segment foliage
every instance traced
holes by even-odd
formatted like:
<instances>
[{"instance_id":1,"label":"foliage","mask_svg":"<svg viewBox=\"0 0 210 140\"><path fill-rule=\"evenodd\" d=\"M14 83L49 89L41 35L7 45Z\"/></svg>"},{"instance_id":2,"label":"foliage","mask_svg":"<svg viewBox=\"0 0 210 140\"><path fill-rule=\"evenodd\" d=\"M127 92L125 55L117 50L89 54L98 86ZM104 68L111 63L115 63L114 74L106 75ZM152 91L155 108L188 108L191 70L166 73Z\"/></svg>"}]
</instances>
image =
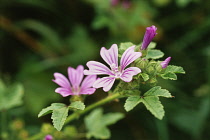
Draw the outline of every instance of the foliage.
<instances>
[{"instance_id":1,"label":"foliage","mask_svg":"<svg viewBox=\"0 0 210 140\"><path fill-rule=\"evenodd\" d=\"M97 139L109 139L111 135L110 132L110 131L107 127L107 126L115 123L119 120L123 118L125 116L121 113L112 113L104 114L103 116L103 110L100 108L93 110L87 117L86 115L85 122L88 131L87 133L87 137L89 138L93 137Z\"/></svg>"},{"instance_id":2,"label":"foliage","mask_svg":"<svg viewBox=\"0 0 210 140\"><path fill-rule=\"evenodd\" d=\"M90 60L99 60L98 53L101 46L109 46L114 43L119 44L124 41L129 44L120 46L126 47L119 50L121 54L131 45L127 41L132 41L136 46L136 52L139 47L145 31L145 27L153 25L158 26L158 34L150 44L148 48L150 52L143 52L144 61L136 60L136 62L143 72L133 78L141 80L137 82L132 82L128 85L123 84L120 86L128 89L123 92L119 91L127 100L135 100L131 104L135 105L141 100L142 104L146 103L144 96L151 88L160 86L161 90L166 89L177 98L168 99L156 97L146 98L146 100L155 101L158 109L164 109L160 106L164 106L165 117L160 121L156 119L146 111L142 105L136 105L133 110L126 113L126 117L115 126L108 129L113 133L111 139L159 139L163 140L172 139L208 139L210 136L208 132L210 128L209 118L210 68L210 58L209 35L210 23L209 12L210 6L208 1L194 0L154 0L150 1L138 0L130 0L130 7L124 8L122 0L116 5L111 5L109 0L83 0L79 1L57 0L50 0L46 1L38 0L2 0L0 3L0 9L1 13L0 20L0 80L0 102L1 118L6 118L5 123L0 122L1 132L2 126L6 126L4 131L3 138L22 140L31 138L38 139L43 139L45 135L50 134L57 140L74 139L78 139L86 137L85 128L81 125L83 117L77 117L77 123L65 124L61 131L57 131L54 127L49 124L44 124L40 130L41 123L50 121L50 115L37 119L37 115L40 110L53 102L63 102L67 108L63 108L64 113L68 109L68 115L85 110L89 105L105 96L100 90L95 94L89 97L84 97L86 108L82 104L72 108L68 99L62 99L58 94L54 93L55 85L51 80L53 72L59 72L66 73L66 67L71 66L76 66ZM124 100L115 99L116 102L110 103L103 107L105 112L111 111L118 112L119 110L123 112L122 104L124 104ZM166 56L172 56L170 64L166 69L161 70L157 67ZM184 74L182 68L174 65L181 65L187 73L184 77L176 74ZM45 113L52 113L53 111L47 108ZM151 111L150 107L145 105L147 110ZM110 96L114 93L110 92ZM72 125L79 125L76 127Z\"/></svg>"}]
</instances>

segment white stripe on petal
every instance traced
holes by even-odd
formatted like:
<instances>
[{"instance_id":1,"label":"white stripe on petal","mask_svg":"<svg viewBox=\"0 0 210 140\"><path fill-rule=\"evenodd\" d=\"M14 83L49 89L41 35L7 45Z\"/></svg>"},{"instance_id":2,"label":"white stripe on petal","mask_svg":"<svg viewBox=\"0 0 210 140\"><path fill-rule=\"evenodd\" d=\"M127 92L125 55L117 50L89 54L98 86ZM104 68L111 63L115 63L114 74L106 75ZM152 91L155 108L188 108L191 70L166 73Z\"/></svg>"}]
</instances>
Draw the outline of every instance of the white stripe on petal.
<instances>
[{"instance_id":1,"label":"white stripe on petal","mask_svg":"<svg viewBox=\"0 0 210 140\"><path fill-rule=\"evenodd\" d=\"M114 77L102 77L104 78L97 79L93 85L94 88L98 88L103 87L103 90L106 92L110 90L114 83L115 79Z\"/></svg>"},{"instance_id":2,"label":"white stripe on petal","mask_svg":"<svg viewBox=\"0 0 210 140\"><path fill-rule=\"evenodd\" d=\"M127 66L138 58L141 57L142 53L140 52L134 52L135 46L132 46L130 47L123 53L120 64L121 68L121 70L122 70Z\"/></svg>"},{"instance_id":3,"label":"white stripe on petal","mask_svg":"<svg viewBox=\"0 0 210 140\"><path fill-rule=\"evenodd\" d=\"M130 67L126 69L125 69L122 74L120 78L124 81L126 82L130 82L132 80L133 76L141 72L141 70L139 68L135 67Z\"/></svg>"},{"instance_id":4,"label":"white stripe on petal","mask_svg":"<svg viewBox=\"0 0 210 140\"><path fill-rule=\"evenodd\" d=\"M103 74L108 75L113 75L111 71L108 67L101 63L96 61L88 61L86 65L88 66L89 70L85 70L84 73L86 75L98 75L102 74L103 76Z\"/></svg>"},{"instance_id":5,"label":"white stripe on petal","mask_svg":"<svg viewBox=\"0 0 210 140\"><path fill-rule=\"evenodd\" d=\"M110 49L107 50L106 48L102 47L100 53L101 56L107 64L111 65L114 64L117 66L118 66L118 48L116 44L113 44Z\"/></svg>"}]
</instances>

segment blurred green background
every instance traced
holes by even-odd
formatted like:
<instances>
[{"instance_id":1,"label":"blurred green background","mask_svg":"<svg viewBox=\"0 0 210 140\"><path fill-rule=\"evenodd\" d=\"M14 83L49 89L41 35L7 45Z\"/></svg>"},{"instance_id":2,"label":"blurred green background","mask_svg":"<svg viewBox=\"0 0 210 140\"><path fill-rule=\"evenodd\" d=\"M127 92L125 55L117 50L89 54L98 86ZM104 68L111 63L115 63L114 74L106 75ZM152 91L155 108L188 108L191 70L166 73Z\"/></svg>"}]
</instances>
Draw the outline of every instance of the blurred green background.
<instances>
[{"instance_id":1,"label":"blurred green background","mask_svg":"<svg viewBox=\"0 0 210 140\"><path fill-rule=\"evenodd\" d=\"M132 111L126 114L126 117L111 127L112 135L111 139L116 140L184 140L188 139L197 140L210 140L210 134L210 38L210 1L206 0L122 0L116 5L112 5L110 0L0 0L0 78L7 87L16 83L21 83L24 89L23 101L16 106L7 110L8 131L10 131L11 123L18 122L24 126L20 139L26 139L30 136L40 132L41 124L45 122L51 122L50 116L37 119L37 115L41 109L49 105L53 102L60 102L69 103L68 98L63 98L53 90L58 86L52 82L54 72L59 72L67 75L66 70L68 66L75 67L80 64L85 65L88 60L96 60L101 61L99 51L102 46L109 48L113 43L132 42L138 45L142 40L146 27L153 25L158 27L157 34L154 40L157 44L157 48L162 50L165 54L165 58L171 55L172 59L170 64L179 65L185 69L187 75L179 75L178 81L166 81L160 80L159 85L169 90L175 98L173 99L161 99L166 111L164 119L160 121L155 118L147 111L143 105L140 105ZM104 106L105 112L121 112L125 113L123 106L124 100L117 103L111 103ZM95 94L87 98L86 104L91 103L105 96L107 96L100 89ZM85 128L81 126L80 130L85 132Z\"/></svg>"}]
</instances>

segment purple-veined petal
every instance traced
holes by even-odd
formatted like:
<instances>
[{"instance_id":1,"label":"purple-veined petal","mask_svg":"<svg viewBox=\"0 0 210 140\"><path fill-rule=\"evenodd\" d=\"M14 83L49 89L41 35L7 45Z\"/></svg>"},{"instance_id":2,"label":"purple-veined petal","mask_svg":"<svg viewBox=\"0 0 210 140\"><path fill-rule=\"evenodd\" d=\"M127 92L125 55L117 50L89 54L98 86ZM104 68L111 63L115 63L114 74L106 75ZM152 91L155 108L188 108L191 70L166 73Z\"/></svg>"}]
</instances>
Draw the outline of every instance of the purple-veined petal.
<instances>
[{"instance_id":1,"label":"purple-veined petal","mask_svg":"<svg viewBox=\"0 0 210 140\"><path fill-rule=\"evenodd\" d=\"M69 81L63 74L59 73L54 73L55 80L53 79L52 81L59 85L59 86L67 88L70 88L70 82Z\"/></svg>"},{"instance_id":2,"label":"purple-veined petal","mask_svg":"<svg viewBox=\"0 0 210 140\"><path fill-rule=\"evenodd\" d=\"M94 82L93 86L94 88L98 88L103 87L103 90L106 92L110 90L114 83L115 79L115 77L104 77L99 79L98 79Z\"/></svg>"},{"instance_id":3,"label":"purple-veined petal","mask_svg":"<svg viewBox=\"0 0 210 140\"><path fill-rule=\"evenodd\" d=\"M79 94L89 94L89 95L94 93L96 89L94 88L84 88L83 90L82 88Z\"/></svg>"},{"instance_id":4,"label":"purple-veined petal","mask_svg":"<svg viewBox=\"0 0 210 140\"><path fill-rule=\"evenodd\" d=\"M71 95L73 95L73 94L70 88L68 89L69 88L58 87L60 88L56 88L55 91L55 92L60 94L64 97Z\"/></svg>"},{"instance_id":5,"label":"purple-veined petal","mask_svg":"<svg viewBox=\"0 0 210 140\"><path fill-rule=\"evenodd\" d=\"M140 52L134 52L135 46L132 46L128 48L123 54L120 62L121 68L121 70L125 70L123 69L138 58L141 57L142 53Z\"/></svg>"},{"instance_id":6,"label":"purple-veined petal","mask_svg":"<svg viewBox=\"0 0 210 140\"><path fill-rule=\"evenodd\" d=\"M116 44L113 44L110 49L107 50L106 48L102 47L100 53L101 56L107 64L111 65L114 64L117 66L118 66L118 48Z\"/></svg>"},{"instance_id":7,"label":"purple-veined petal","mask_svg":"<svg viewBox=\"0 0 210 140\"><path fill-rule=\"evenodd\" d=\"M94 82L96 81L97 76L95 75L89 75L85 77L81 85L81 90L84 89L92 87Z\"/></svg>"},{"instance_id":8,"label":"purple-veined petal","mask_svg":"<svg viewBox=\"0 0 210 140\"><path fill-rule=\"evenodd\" d=\"M84 74L84 67L81 65L80 65L75 69L71 67L68 67L68 73L69 79L71 83L72 86L75 87L79 87L80 84L83 78Z\"/></svg>"},{"instance_id":9,"label":"purple-veined petal","mask_svg":"<svg viewBox=\"0 0 210 140\"><path fill-rule=\"evenodd\" d=\"M171 59L171 57L166 58L164 61L163 60L160 64L162 68L166 68L168 65Z\"/></svg>"},{"instance_id":10,"label":"purple-veined petal","mask_svg":"<svg viewBox=\"0 0 210 140\"><path fill-rule=\"evenodd\" d=\"M84 74L87 75L97 75L104 74L107 75L105 74L109 75L113 75L111 71L108 67L101 63L96 61L88 61L86 65L88 66L89 70L84 70Z\"/></svg>"},{"instance_id":11,"label":"purple-veined petal","mask_svg":"<svg viewBox=\"0 0 210 140\"><path fill-rule=\"evenodd\" d=\"M141 72L141 70L137 67L130 67L126 69L125 69L122 74L120 78L124 81L126 82L130 82L132 80L133 76Z\"/></svg>"}]
</instances>

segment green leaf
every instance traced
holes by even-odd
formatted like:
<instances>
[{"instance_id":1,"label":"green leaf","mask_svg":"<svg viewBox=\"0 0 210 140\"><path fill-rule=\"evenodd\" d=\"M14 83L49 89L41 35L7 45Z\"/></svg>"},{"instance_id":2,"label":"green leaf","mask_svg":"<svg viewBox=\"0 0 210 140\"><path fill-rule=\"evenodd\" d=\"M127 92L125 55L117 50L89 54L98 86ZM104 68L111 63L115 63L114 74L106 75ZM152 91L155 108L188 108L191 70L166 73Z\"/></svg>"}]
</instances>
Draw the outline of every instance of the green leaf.
<instances>
[{"instance_id":1,"label":"green leaf","mask_svg":"<svg viewBox=\"0 0 210 140\"><path fill-rule=\"evenodd\" d=\"M142 77L144 81L150 80L149 79L149 75L145 73L140 73L140 74Z\"/></svg>"},{"instance_id":2,"label":"green leaf","mask_svg":"<svg viewBox=\"0 0 210 140\"><path fill-rule=\"evenodd\" d=\"M156 49L152 50L148 50L146 57L147 59L151 58L149 59L158 59L163 57L164 55L164 53L162 51L158 50L154 50Z\"/></svg>"},{"instance_id":3,"label":"green leaf","mask_svg":"<svg viewBox=\"0 0 210 140\"><path fill-rule=\"evenodd\" d=\"M144 94L144 97L153 96L160 96L168 98L171 98L172 97L168 90L164 89L163 88L162 90L160 86L155 86L157 87L154 87L148 91Z\"/></svg>"},{"instance_id":4,"label":"green leaf","mask_svg":"<svg viewBox=\"0 0 210 140\"><path fill-rule=\"evenodd\" d=\"M123 118L124 115L121 113L110 113L103 115L103 110L100 108L96 108L98 109L93 110L89 115L85 117L85 124L88 131L87 133L87 137L89 138L93 137L97 139L109 139L111 135L111 134L107 126L113 124L119 120L119 119Z\"/></svg>"},{"instance_id":5,"label":"green leaf","mask_svg":"<svg viewBox=\"0 0 210 140\"><path fill-rule=\"evenodd\" d=\"M148 49L154 49L155 48L157 44L154 42L150 42L149 46L148 44Z\"/></svg>"},{"instance_id":6,"label":"green leaf","mask_svg":"<svg viewBox=\"0 0 210 140\"><path fill-rule=\"evenodd\" d=\"M58 108L66 107L66 105L62 103L52 103L51 106L50 106L46 108L42 109L38 115L38 117L40 117L46 115L50 113L55 109L60 109Z\"/></svg>"},{"instance_id":7,"label":"green leaf","mask_svg":"<svg viewBox=\"0 0 210 140\"><path fill-rule=\"evenodd\" d=\"M105 125L110 125L114 124L119 120L123 118L124 118L124 114L120 113L116 112L118 113L109 113L103 116L102 121Z\"/></svg>"},{"instance_id":8,"label":"green leaf","mask_svg":"<svg viewBox=\"0 0 210 140\"><path fill-rule=\"evenodd\" d=\"M141 98L140 101L141 102L145 105L148 110L157 118L161 120L163 117L165 113L162 105L161 102L160 102L158 97L153 96L149 96L147 97Z\"/></svg>"},{"instance_id":9,"label":"green leaf","mask_svg":"<svg viewBox=\"0 0 210 140\"><path fill-rule=\"evenodd\" d=\"M72 102L69 107L74 109L83 110L85 109L85 106L83 102L79 101L74 101L76 102Z\"/></svg>"},{"instance_id":10,"label":"green leaf","mask_svg":"<svg viewBox=\"0 0 210 140\"><path fill-rule=\"evenodd\" d=\"M164 90L166 89L161 89L161 87L157 86L155 87L154 87L145 93L144 96L132 96L128 97L125 103L124 107L126 111L130 111L131 110L140 103L142 102L146 107L156 118L161 119L163 118L164 114L164 110L162 105L160 101L159 100L158 96L167 97L167 98L172 97L168 90Z\"/></svg>"},{"instance_id":11,"label":"green leaf","mask_svg":"<svg viewBox=\"0 0 210 140\"><path fill-rule=\"evenodd\" d=\"M59 131L61 130L63 126L68 115L68 107L64 106L64 104L56 103L54 103L53 105L52 103L53 111L51 118L53 120L53 124L55 128Z\"/></svg>"},{"instance_id":12,"label":"green leaf","mask_svg":"<svg viewBox=\"0 0 210 140\"><path fill-rule=\"evenodd\" d=\"M185 74L185 72L183 68L179 66L170 65L166 67L168 68L165 69L165 73L170 73L168 72L177 73Z\"/></svg>"},{"instance_id":13,"label":"green leaf","mask_svg":"<svg viewBox=\"0 0 210 140\"><path fill-rule=\"evenodd\" d=\"M0 81L0 110L13 108L14 107L21 105L23 103L23 99L22 99L24 94L24 90L22 85L17 83L18 84L14 84L11 86L7 87L2 83L4 82Z\"/></svg>"},{"instance_id":14,"label":"green leaf","mask_svg":"<svg viewBox=\"0 0 210 140\"><path fill-rule=\"evenodd\" d=\"M169 72L167 73L165 73L160 75L163 79L176 80L177 80L177 77L175 73Z\"/></svg>"},{"instance_id":15,"label":"green leaf","mask_svg":"<svg viewBox=\"0 0 210 140\"><path fill-rule=\"evenodd\" d=\"M38 115L38 117L40 117L48 114L52 112L53 109L52 106L49 106L49 107L42 109Z\"/></svg>"},{"instance_id":16,"label":"green leaf","mask_svg":"<svg viewBox=\"0 0 210 140\"><path fill-rule=\"evenodd\" d=\"M127 98L125 103L124 107L127 112L131 110L137 105L140 103L140 96L131 96Z\"/></svg>"}]
</instances>

